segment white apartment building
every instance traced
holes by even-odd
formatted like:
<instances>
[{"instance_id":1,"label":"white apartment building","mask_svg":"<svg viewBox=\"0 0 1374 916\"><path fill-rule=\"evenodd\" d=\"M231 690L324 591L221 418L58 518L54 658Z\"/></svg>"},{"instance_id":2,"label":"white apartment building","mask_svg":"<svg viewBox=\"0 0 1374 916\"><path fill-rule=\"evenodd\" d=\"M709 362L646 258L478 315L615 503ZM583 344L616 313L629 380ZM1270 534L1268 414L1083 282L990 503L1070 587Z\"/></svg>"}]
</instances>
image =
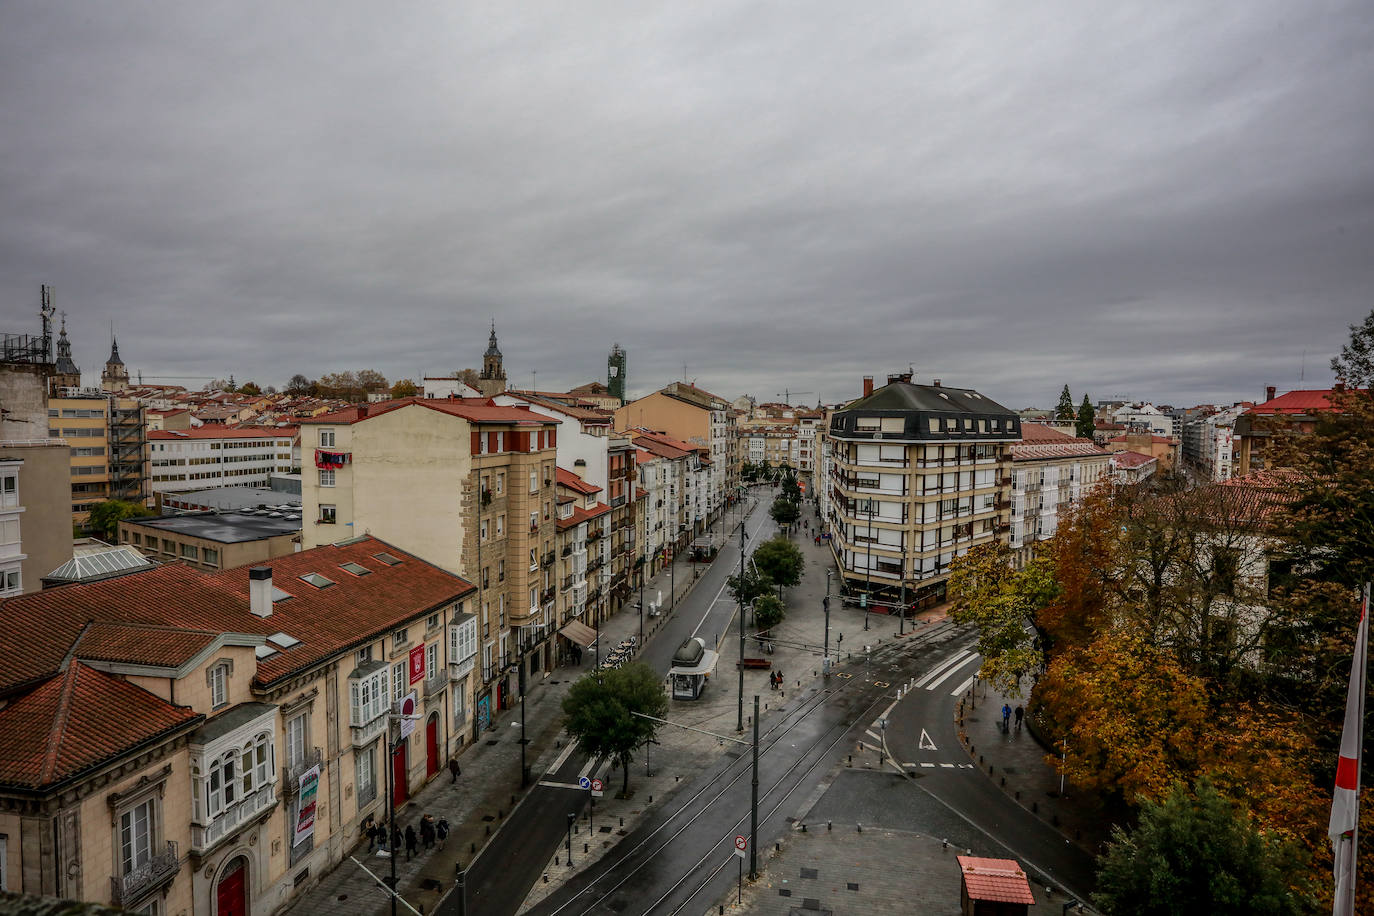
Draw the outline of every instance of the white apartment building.
<instances>
[{"instance_id":1,"label":"white apartment building","mask_svg":"<svg viewBox=\"0 0 1374 916\"><path fill-rule=\"evenodd\" d=\"M852 595L870 594L876 602L892 604L903 592L908 603L931 603L942 599L950 562L976 545L1008 538L1011 477L1011 446L1021 438L1019 415L972 390L912 383L910 374L889 376L888 384L874 391L871 378L864 378L864 396L832 414L826 436L831 446L827 526L845 592Z\"/></svg>"},{"instance_id":2,"label":"white apartment building","mask_svg":"<svg viewBox=\"0 0 1374 916\"><path fill-rule=\"evenodd\" d=\"M1184 455L1189 464L1201 471L1208 481L1221 482L1231 479L1234 473L1235 455L1235 422L1248 408L1242 404L1221 409L1211 415L1193 420L1185 424L1182 437Z\"/></svg>"},{"instance_id":3,"label":"white apartment building","mask_svg":"<svg viewBox=\"0 0 1374 916\"><path fill-rule=\"evenodd\" d=\"M292 472L296 430L284 428L279 430L226 427L209 425L181 431L158 430L147 433L152 493L162 493L227 486L268 486L272 474L288 474Z\"/></svg>"},{"instance_id":4,"label":"white apartment building","mask_svg":"<svg viewBox=\"0 0 1374 916\"><path fill-rule=\"evenodd\" d=\"M1152 404L1127 404L1114 411L1111 415L1113 422L1133 425L1147 430L1155 435L1173 438L1177 435L1175 418L1162 412Z\"/></svg>"},{"instance_id":5,"label":"white apartment building","mask_svg":"<svg viewBox=\"0 0 1374 916\"><path fill-rule=\"evenodd\" d=\"M1055 533L1061 512L1111 476L1111 455L1089 439L1078 439L1041 424L1022 423L1022 441L1012 445L1012 502L1009 546L1016 552L1018 563L1028 560L1035 541L1048 539Z\"/></svg>"}]
</instances>

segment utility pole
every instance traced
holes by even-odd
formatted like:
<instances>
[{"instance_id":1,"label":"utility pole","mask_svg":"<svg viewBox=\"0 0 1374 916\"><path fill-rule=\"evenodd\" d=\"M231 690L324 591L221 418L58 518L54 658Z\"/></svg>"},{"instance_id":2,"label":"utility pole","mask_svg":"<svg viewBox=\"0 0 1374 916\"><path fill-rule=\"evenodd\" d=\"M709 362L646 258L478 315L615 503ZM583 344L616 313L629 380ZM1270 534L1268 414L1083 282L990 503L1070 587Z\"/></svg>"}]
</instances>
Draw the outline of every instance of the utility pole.
<instances>
[{"instance_id":1,"label":"utility pole","mask_svg":"<svg viewBox=\"0 0 1374 916\"><path fill-rule=\"evenodd\" d=\"M521 755L521 789L527 788L529 780L529 770L526 760L527 744L525 708L526 704L526 665L527 659L526 655L527 645L521 649L519 657L519 672L518 677L521 705L521 735L520 739Z\"/></svg>"},{"instance_id":2,"label":"utility pole","mask_svg":"<svg viewBox=\"0 0 1374 916\"><path fill-rule=\"evenodd\" d=\"M750 875L751 881L756 880L758 876L757 861L757 827L759 772L758 762L759 748L759 695L754 696L752 768L751 799L750 865Z\"/></svg>"},{"instance_id":3,"label":"utility pole","mask_svg":"<svg viewBox=\"0 0 1374 916\"><path fill-rule=\"evenodd\" d=\"M823 674L828 679L830 672L830 659L828 651L829 637L830 595L831 570L827 569L826 573L827 577L826 591L823 600L823 605L825 620L823 651Z\"/></svg>"},{"instance_id":4,"label":"utility pole","mask_svg":"<svg viewBox=\"0 0 1374 916\"><path fill-rule=\"evenodd\" d=\"M869 630L869 609L871 605L871 575L872 567L873 517L874 499L870 496L868 503L868 525L867 536L868 540L866 577L864 601L865 618L864 627L865 631Z\"/></svg>"},{"instance_id":5,"label":"utility pole","mask_svg":"<svg viewBox=\"0 0 1374 916\"><path fill-rule=\"evenodd\" d=\"M901 586L899 608L899 635L904 635L904 624L906 609L906 584L905 577L907 569L906 540L908 531L904 530L902 534L903 541L902 546L902 557Z\"/></svg>"},{"instance_id":6,"label":"utility pole","mask_svg":"<svg viewBox=\"0 0 1374 916\"><path fill-rule=\"evenodd\" d=\"M647 541L642 547L642 557L640 569L639 598L639 635L640 647L642 651L644 640L644 581L647 570L648 561L647 558Z\"/></svg>"},{"instance_id":7,"label":"utility pole","mask_svg":"<svg viewBox=\"0 0 1374 916\"><path fill-rule=\"evenodd\" d=\"M739 662L738 681L739 685L738 706L737 731L742 732L744 727L743 722L744 660L745 638L744 603L742 598L744 579L745 542L746 536L744 519L740 521L740 570L737 593L737 601L739 608Z\"/></svg>"}]
</instances>

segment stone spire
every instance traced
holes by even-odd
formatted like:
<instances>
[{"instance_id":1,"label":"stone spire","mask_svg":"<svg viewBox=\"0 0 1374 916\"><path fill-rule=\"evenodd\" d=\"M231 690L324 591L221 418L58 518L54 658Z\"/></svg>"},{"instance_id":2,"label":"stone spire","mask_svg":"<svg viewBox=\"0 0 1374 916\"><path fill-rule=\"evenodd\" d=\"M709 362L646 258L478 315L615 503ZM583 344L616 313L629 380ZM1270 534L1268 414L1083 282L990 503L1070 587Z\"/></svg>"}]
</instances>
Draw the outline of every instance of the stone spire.
<instances>
[{"instance_id":1,"label":"stone spire","mask_svg":"<svg viewBox=\"0 0 1374 916\"><path fill-rule=\"evenodd\" d=\"M484 397L491 397L506 390L506 375L504 371L501 352L498 348L493 318L488 347L484 354L482 370L479 374L479 390Z\"/></svg>"},{"instance_id":2,"label":"stone spire","mask_svg":"<svg viewBox=\"0 0 1374 916\"><path fill-rule=\"evenodd\" d=\"M119 355L117 341L112 335L112 349L110 358L107 362L101 377L101 386L104 391L111 393L121 392L129 388L129 376L122 360Z\"/></svg>"},{"instance_id":3,"label":"stone spire","mask_svg":"<svg viewBox=\"0 0 1374 916\"><path fill-rule=\"evenodd\" d=\"M56 347L57 354L51 386L54 390L69 387L74 388L80 386L80 370L75 364L71 355L71 344L65 328L65 313L63 313L61 327Z\"/></svg>"}]
</instances>

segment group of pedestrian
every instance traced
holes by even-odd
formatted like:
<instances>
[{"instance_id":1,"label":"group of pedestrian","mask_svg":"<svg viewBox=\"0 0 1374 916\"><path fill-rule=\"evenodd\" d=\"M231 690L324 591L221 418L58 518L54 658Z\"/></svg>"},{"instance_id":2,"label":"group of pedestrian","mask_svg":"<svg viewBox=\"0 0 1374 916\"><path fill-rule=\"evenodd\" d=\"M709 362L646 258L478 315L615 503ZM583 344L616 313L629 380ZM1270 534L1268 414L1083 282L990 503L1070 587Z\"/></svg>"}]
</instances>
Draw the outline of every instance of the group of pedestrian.
<instances>
[{"instance_id":1,"label":"group of pedestrian","mask_svg":"<svg viewBox=\"0 0 1374 916\"><path fill-rule=\"evenodd\" d=\"M436 820L433 815L426 813L420 818L418 833L415 825L407 825L403 834L399 827L393 827L389 840L386 827L368 819L365 833L368 838L368 852L375 850L389 854L398 854L403 847L409 862L420 850L421 844L426 852L430 851L437 845L442 851L450 831L450 824L442 815Z\"/></svg>"},{"instance_id":2,"label":"group of pedestrian","mask_svg":"<svg viewBox=\"0 0 1374 916\"><path fill-rule=\"evenodd\" d=\"M779 670L770 673L770 685L771 689L776 690L780 688L783 684L783 673Z\"/></svg>"},{"instance_id":3,"label":"group of pedestrian","mask_svg":"<svg viewBox=\"0 0 1374 916\"><path fill-rule=\"evenodd\" d=\"M1009 704L1004 703L1002 710L1002 728L1005 733L1010 731L1010 721L1013 715L1013 711ZM1018 733L1021 728L1024 717L1024 708L1019 704L1014 710L1015 724L1015 729Z\"/></svg>"}]
</instances>

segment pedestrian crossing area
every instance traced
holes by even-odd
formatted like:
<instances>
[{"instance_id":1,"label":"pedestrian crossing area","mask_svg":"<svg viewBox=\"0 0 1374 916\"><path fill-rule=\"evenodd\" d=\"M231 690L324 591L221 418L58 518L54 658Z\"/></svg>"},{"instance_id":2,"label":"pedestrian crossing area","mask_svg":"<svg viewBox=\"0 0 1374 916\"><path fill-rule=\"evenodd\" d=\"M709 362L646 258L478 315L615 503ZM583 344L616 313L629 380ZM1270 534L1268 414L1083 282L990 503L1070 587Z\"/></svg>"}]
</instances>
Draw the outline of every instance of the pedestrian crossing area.
<instances>
[{"instance_id":1,"label":"pedestrian crossing area","mask_svg":"<svg viewBox=\"0 0 1374 916\"><path fill-rule=\"evenodd\" d=\"M964 649L944 660L924 676L913 683L912 688L932 691L953 686L949 694L956 697L965 693L972 684L981 660L973 650ZM960 681L959 676L966 673L965 677Z\"/></svg>"}]
</instances>

